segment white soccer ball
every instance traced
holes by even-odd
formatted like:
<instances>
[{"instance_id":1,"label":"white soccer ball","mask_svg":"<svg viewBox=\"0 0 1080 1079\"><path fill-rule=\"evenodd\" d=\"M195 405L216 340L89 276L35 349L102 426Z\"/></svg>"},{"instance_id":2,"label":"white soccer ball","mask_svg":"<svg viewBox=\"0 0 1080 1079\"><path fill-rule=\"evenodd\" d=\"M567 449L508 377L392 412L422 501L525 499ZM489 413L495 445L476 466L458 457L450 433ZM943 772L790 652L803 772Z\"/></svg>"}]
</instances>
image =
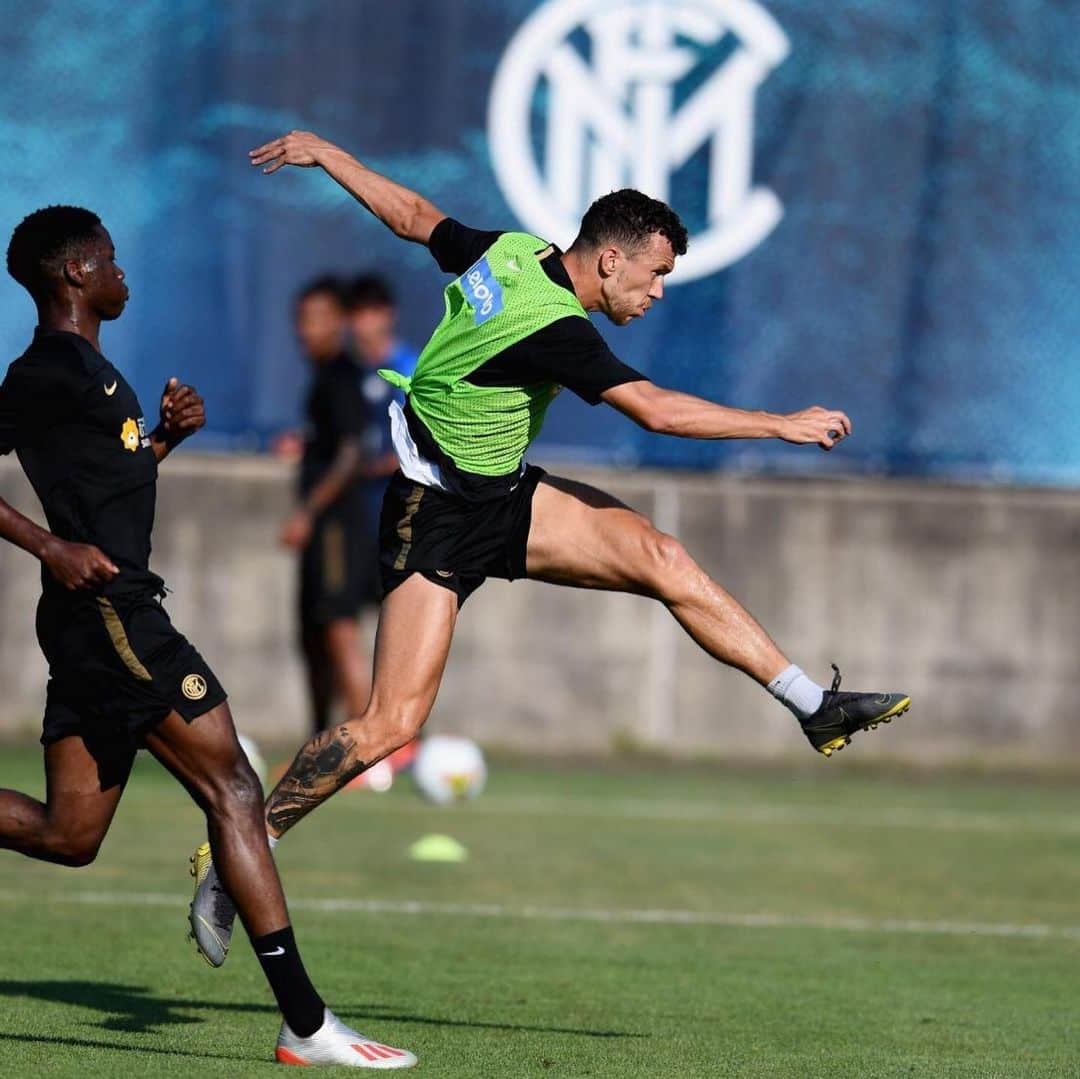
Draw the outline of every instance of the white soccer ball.
<instances>
[{"instance_id":1,"label":"white soccer ball","mask_svg":"<svg viewBox=\"0 0 1080 1079\"><path fill-rule=\"evenodd\" d=\"M443 805L476 798L482 792L487 776L486 764L480 748L472 741L461 736L434 735L423 739L412 767L412 775L421 794L430 801Z\"/></svg>"},{"instance_id":2,"label":"white soccer ball","mask_svg":"<svg viewBox=\"0 0 1080 1079\"><path fill-rule=\"evenodd\" d=\"M255 772L261 785L265 788L267 780L267 766L264 758L254 740L242 734L238 734L238 740L252 768Z\"/></svg>"},{"instance_id":3,"label":"white soccer ball","mask_svg":"<svg viewBox=\"0 0 1080 1079\"><path fill-rule=\"evenodd\" d=\"M380 793L390 790L394 781L394 770L386 758L369 767L362 775L364 786L369 790Z\"/></svg>"}]
</instances>

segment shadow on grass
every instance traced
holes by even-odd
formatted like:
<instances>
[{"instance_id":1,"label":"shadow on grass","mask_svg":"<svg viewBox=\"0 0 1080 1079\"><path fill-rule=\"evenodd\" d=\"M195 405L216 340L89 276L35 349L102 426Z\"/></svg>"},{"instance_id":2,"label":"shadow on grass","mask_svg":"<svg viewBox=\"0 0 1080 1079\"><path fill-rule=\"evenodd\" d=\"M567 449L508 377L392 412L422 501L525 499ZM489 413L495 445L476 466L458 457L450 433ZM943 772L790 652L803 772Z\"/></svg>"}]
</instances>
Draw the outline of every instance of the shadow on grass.
<instances>
[{"instance_id":1,"label":"shadow on grass","mask_svg":"<svg viewBox=\"0 0 1080 1079\"><path fill-rule=\"evenodd\" d=\"M60 981L0 980L0 997L23 997L51 1003L90 1009L105 1015L97 1025L106 1030L121 1033L153 1033L165 1026L201 1024L207 1021L205 1017L187 1014L192 1011L257 1013L279 1014L272 1004L227 1001L199 1000L157 997L144 987L82 981ZM446 1018L400 1013L378 1004L357 1004L336 1009L340 1016L351 1021L396 1022L456 1028L570 1035L597 1038L643 1038L647 1035L634 1032ZM84 1042L74 1039L41 1037L31 1034L0 1033L1 1039L94 1045L104 1048L141 1049L145 1047Z\"/></svg>"},{"instance_id":2,"label":"shadow on grass","mask_svg":"<svg viewBox=\"0 0 1080 1079\"><path fill-rule=\"evenodd\" d=\"M360 1021L395 1022L458 1028L538 1033L561 1034L597 1038L646 1038L650 1035L635 1032L611 1030L599 1030L559 1026L493 1022L478 1020L439 1018L394 1012L372 1005L357 1005L334 1008L337 1015L350 1021Z\"/></svg>"},{"instance_id":3,"label":"shadow on grass","mask_svg":"<svg viewBox=\"0 0 1080 1079\"><path fill-rule=\"evenodd\" d=\"M148 1033L165 1026L204 1023L206 1018L181 1013L193 1010L204 1010L278 1013L273 1005L263 1004L158 998L142 987L83 981L30 981L0 980L0 997L25 997L57 1004L87 1008L106 1014L98 1025L107 1030L125 1033Z\"/></svg>"},{"instance_id":4,"label":"shadow on grass","mask_svg":"<svg viewBox=\"0 0 1080 1079\"><path fill-rule=\"evenodd\" d=\"M111 1050L157 1054L174 1058L179 1056L207 1060L231 1060L242 1061L249 1064L254 1062L251 1057L237 1054L194 1052L187 1052L174 1046L166 1047L130 1044L119 1042L98 1041L89 1039L18 1033L0 1032L0 1043L7 1042L42 1045L52 1045L68 1048L81 1048ZM272 1062L269 1056L267 1062Z\"/></svg>"}]
</instances>

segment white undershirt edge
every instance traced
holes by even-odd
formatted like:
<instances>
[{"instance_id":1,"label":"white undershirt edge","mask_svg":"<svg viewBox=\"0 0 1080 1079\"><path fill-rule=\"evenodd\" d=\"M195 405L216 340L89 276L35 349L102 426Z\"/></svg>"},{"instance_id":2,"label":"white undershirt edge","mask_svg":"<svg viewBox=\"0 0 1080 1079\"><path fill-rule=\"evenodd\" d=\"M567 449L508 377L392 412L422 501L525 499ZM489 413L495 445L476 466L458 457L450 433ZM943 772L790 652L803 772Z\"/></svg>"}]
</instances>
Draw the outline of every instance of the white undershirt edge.
<instances>
[{"instance_id":1,"label":"white undershirt edge","mask_svg":"<svg viewBox=\"0 0 1080 1079\"><path fill-rule=\"evenodd\" d=\"M399 461L402 473L409 479L416 483L446 491L448 489L443 481L439 466L427 460L420 452L409 431L407 421L400 403L395 400L391 402L388 411L390 420L392 444Z\"/></svg>"}]
</instances>

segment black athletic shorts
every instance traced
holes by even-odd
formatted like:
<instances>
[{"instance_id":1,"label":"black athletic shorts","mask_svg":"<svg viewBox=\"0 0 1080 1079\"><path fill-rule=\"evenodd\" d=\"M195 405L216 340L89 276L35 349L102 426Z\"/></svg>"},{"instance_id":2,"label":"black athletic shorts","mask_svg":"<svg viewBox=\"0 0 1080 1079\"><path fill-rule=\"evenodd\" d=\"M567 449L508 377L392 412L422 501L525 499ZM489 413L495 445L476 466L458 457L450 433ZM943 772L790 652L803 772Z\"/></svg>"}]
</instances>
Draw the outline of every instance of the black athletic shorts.
<instances>
[{"instance_id":1,"label":"black athletic shorts","mask_svg":"<svg viewBox=\"0 0 1080 1079\"><path fill-rule=\"evenodd\" d=\"M459 606L489 577L513 580L526 576L526 553L535 489L545 474L543 469L528 465L516 489L507 496L473 503L445 491L412 482L399 471L392 477L384 497L380 522L380 570L384 597L415 572L457 594Z\"/></svg>"},{"instance_id":2,"label":"black athletic shorts","mask_svg":"<svg viewBox=\"0 0 1080 1079\"><path fill-rule=\"evenodd\" d=\"M379 595L378 572L378 539L373 522L362 515L337 516L325 515L316 522L310 540L301 555L299 608L301 624L305 626L319 626L335 620L356 617L363 606L377 604Z\"/></svg>"},{"instance_id":3,"label":"black athletic shorts","mask_svg":"<svg viewBox=\"0 0 1080 1079\"><path fill-rule=\"evenodd\" d=\"M129 760L147 732L174 710L189 722L225 701L227 694L201 655L173 626L159 600L148 592L108 598L85 593L62 595L50 592L42 595L37 612L37 636L50 668L41 742L46 746L70 735L81 735L101 766L106 756Z\"/></svg>"}]
</instances>

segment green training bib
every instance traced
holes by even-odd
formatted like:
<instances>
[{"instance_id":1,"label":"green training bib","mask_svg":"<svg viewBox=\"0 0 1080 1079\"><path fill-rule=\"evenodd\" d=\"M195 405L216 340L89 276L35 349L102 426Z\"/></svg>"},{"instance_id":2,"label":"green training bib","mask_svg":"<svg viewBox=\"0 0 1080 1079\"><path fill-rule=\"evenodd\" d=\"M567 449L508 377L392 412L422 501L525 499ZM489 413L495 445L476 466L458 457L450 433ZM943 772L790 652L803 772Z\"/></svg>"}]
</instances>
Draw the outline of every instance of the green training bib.
<instances>
[{"instance_id":1,"label":"green training bib","mask_svg":"<svg viewBox=\"0 0 1080 1079\"><path fill-rule=\"evenodd\" d=\"M465 379L494 356L555 321L569 316L588 317L574 294L551 281L537 256L552 251L545 241L525 233L503 234L471 268L445 288L445 314L418 359L412 378L384 368L378 374L407 393L409 404L443 451L462 471L487 476L503 475L519 468L528 446L539 433L547 409L560 387L551 381L508 386L475 386Z\"/></svg>"}]
</instances>

